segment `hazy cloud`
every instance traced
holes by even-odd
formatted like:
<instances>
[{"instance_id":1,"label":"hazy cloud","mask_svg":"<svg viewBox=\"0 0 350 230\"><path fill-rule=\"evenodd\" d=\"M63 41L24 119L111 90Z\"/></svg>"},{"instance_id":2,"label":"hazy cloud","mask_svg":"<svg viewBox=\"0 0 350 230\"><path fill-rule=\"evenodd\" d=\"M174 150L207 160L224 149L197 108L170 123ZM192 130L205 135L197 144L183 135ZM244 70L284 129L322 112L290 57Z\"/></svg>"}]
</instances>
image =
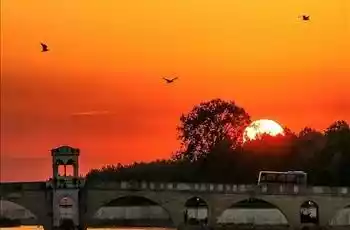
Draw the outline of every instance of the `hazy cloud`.
<instances>
[{"instance_id":1,"label":"hazy cloud","mask_svg":"<svg viewBox=\"0 0 350 230\"><path fill-rule=\"evenodd\" d=\"M108 111L86 111L84 112L79 112L73 113L70 115L75 116L91 116L102 115L106 115L113 114L112 112Z\"/></svg>"}]
</instances>

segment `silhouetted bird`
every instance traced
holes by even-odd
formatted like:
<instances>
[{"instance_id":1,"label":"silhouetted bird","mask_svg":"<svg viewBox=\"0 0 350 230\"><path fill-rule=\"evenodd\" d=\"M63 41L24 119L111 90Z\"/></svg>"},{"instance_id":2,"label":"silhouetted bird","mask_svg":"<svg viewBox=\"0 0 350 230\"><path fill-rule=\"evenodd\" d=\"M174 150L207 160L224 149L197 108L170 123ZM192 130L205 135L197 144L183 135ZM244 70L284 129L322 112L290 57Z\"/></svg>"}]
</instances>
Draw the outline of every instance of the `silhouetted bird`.
<instances>
[{"instance_id":1,"label":"silhouetted bird","mask_svg":"<svg viewBox=\"0 0 350 230\"><path fill-rule=\"evenodd\" d=\"M173 83L177 78L178 80L178 77L176 77L172 79L163 78L166 82L166 83L170 84L168 83Z\"/></svg>"},{"instance_id":2,"label":"silhouetted bird","mask_svg":"<svg viewBox=\"0 0 350 230\"><path fill-rule=\"evenodd\" d=\"M42 43L41 44L42 48L42 52L46 52L49 51L48 46L46 44Z\"/></svg>"},{"instance_id":3,"label":"silhouetted bird","mask_svg":"<svg viewBox=\"0 0 350 230\"><path fill-rule=\"evenodd\" d=\"M305 21L309 21L310 20L310 16L306 15L302 15L302 20Z\"/></svg>"}]
</instances>

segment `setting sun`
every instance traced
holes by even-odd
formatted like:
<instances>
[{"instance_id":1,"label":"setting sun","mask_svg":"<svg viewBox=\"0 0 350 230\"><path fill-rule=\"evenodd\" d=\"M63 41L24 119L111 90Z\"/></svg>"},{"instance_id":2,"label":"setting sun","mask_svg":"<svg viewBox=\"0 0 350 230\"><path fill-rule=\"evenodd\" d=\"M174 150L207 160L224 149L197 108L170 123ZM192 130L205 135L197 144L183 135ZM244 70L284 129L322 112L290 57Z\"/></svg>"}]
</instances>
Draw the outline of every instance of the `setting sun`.
<instances>
[{"instance_id":1,"label":"setting sun","mask_svg":"<svg viewBox=\"0 0 350 230\"><path fill-rule=\"evenodd\" d=\"M284 135L284 131L282 127L276 122L272 120L264 119L260 119L262 120L257 120L252 122L245 130L243 140L244 138L244 142L248 140L253 140L257 139L260 135L265 134L272 135L270 136L275 136L279 134Z\"/></svg>"}]
</instances>

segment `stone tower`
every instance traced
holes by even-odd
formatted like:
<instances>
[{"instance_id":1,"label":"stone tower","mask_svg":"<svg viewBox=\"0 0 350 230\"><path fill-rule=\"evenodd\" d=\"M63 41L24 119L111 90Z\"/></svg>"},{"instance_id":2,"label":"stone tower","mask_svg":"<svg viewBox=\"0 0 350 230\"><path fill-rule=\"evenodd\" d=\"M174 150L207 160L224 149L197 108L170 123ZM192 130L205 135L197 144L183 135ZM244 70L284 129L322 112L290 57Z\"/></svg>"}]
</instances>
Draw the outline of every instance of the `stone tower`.
<instances>
[{"instance_id":1,"label":"stone tower","mask_svg":"<svg viewBox=\"0 0 350 230\"><path fill-rule=\"evenodd\" d=\"M75 228L80 226L79 209L79 193L80 189L83 185L84 179L79 177L79 158L80 150L69 146L62 146L51 150L53 175L51 179L49 180L48 185L52 190L52 225L54 229L63 225L74 225ZM72 167L71 174L68 174L67 169Z\"/></svg>"}]
</instances>

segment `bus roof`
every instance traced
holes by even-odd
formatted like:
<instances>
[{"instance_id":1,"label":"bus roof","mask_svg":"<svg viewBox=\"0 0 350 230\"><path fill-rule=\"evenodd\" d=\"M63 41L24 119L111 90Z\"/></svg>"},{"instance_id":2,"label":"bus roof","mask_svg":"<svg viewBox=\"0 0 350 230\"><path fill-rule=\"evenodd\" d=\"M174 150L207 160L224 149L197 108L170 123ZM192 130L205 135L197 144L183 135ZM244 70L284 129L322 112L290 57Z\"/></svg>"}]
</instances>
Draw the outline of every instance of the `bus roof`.
<instances>
[{"instance_id":1,"label":"bus roof","mask_svg":"<svg viewBox=\"0 0 350 230\"><path fill-rule=\"evenodd\" d=\"M276 171L260 171L260 173L258 174L264 173L279 174L307 174L306 172L302 171L288 171L284 172Z\"/></svg>"}]
</instances>

